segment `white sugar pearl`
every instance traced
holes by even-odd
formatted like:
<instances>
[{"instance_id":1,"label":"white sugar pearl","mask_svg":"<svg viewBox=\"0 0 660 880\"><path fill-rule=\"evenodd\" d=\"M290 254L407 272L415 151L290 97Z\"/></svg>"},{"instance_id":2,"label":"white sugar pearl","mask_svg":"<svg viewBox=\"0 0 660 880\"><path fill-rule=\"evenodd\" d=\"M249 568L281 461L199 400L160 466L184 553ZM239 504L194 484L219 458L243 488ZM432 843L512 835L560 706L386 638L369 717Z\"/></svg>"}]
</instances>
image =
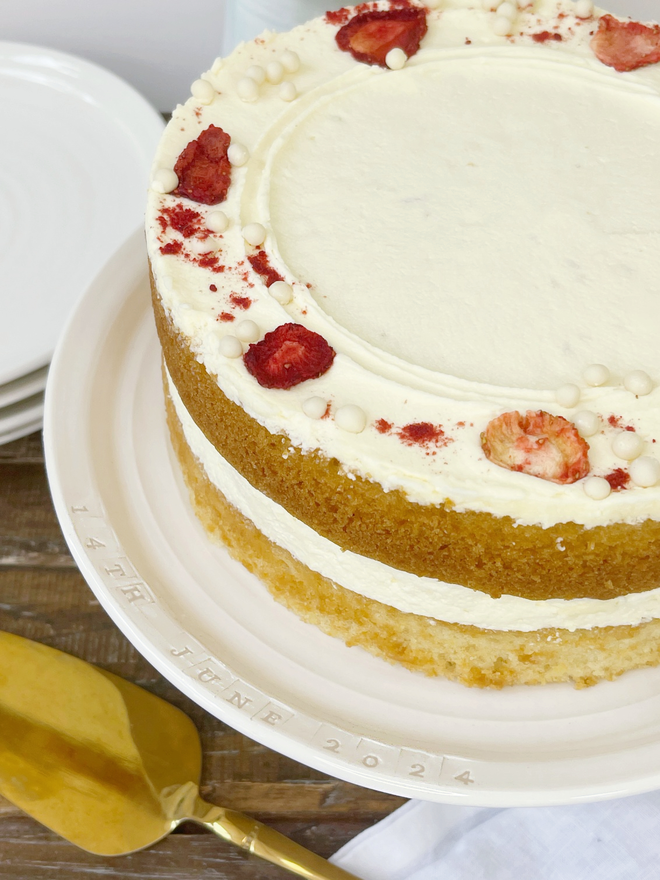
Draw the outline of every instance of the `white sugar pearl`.
<instances>
[{"instance_id":1,"label":"white sugar pearl","mask_svg":"<svg viewBox=\"0 0 660 880\"><path fill-rule=\"evenodd\" d=\"M192 240L190 243L191 250L198 255L205 254L215 251L220 244L211 237L209 237L204 240Z\"/></svg>"},{"instance_id":2,"label":"white sugar pearl","mask_svg":"<svg viewBox=\"0 0 660 880\"><path fill-rule=\"evenodd\" d=\"M608 481L604 477L592 476L586 478L583 483L583 488L586 495L593 500L602 500L609 496L611 492L611 487Z\"/></svg>"},{"instance_id":3,"label":"white sugar pearl","mask_svg":"<svg viewBox=\"0 0 660 880\"><path fill-rule=\"evenodd\" d=\"M236 86L236 92L239 98L243 101L249 103L255 102L258 98L259 94L259 85L254 79L248 76L238 79Z\"/></svg>"},{"instance_id":4,"label":"white sugar pearl","mask_svg":"<svg viewBox=\"0 0 660 880\"><path fill-rule=\"evenodd\" d=\"M245 240L250 244L254 246L259 246L264 242L267 233L265 227L259 223L251 223L243 227L242 233Z\"/></svg>"},{"instance_id":5,"label":"white sugar pearl","mask_svg":"<svg viewBox=\"0 0 660 880\"><path fill-rule=\"evenodd\" d=\"M293 82L287 81L281 84L278 91L278 94L281 100L288 102L294 101L298 94L296 87Z\"/></svg>"},{"instance_id":6,"label":"white sugar pearl","mask_svg":"<svg viewBox=\"0 0 660 880\"><path fill-rule=\"evenodd\" d=\"M593 13L594 9L594 3L590 0L578 0L575 4L575 13L577 17L582 18L586 18L590 17Z\"/></svg>"},{"instance_id":7,"label":"white sugar pearl","mask_svg":"<svg viewBox=\"0 0 660 880\"><path fill-rule=\"evenodd\" d=\"M224 232L229 227L229 219L223 211L217 210L218 211L213 211L208 214L206 220L206 225L209 230L218 233Z\"/></svg>"},{"instance_id":8,"label":"white sugar pearl","mask_svg":"<svg viewBox=\"0 0 660 880\"><path fill-rule=\"evenodd\" d=\"M179 181L177 175L173 170L165 168L159 168L154 173L151 184L151 188L156 192L164 194L172 192L178 185Z\"/></svg>"},{"instance_id":9,"label":"white sugar pearl","mask_svg":"<svg viewBox=\"0 0 660 880\"><path fill-rule=\"evenodd\" d=\"M302 404L302 409L305 415L312 419L320 419L325 415L327 408L327 402L325 399L318 396L307 398Z\"/></svg>"},{"instance_id":10,"label":"white sugar pearl","mask_svg":"<svg viewBox=\"0 0 660 880\"><path fill-rule=\"evenodd\" d=\"M653 383L650 377L645 371L640 370L636 370L627 374L623 380L624 387L630 392L637 396L643 396L649 394L653 389Z\"/></svg>"},{"instance_id":11,"label":"white sugar pearl","mask_svg":"<svg viewBox=\"0 0 660 880\"><path fill-rule=\"evenodd\" d=\"M582 437L588 437L592 436L598 432L601 424L599 416L594 412L587 410L582 410L573 416L573 422Z\"/></svg>"},{"instance_id":12,"label":"white sugar pearl","mask_svg":"<svg viewBox=\"0 0 660 880\"><path fill-rule=\"evenodd\" d=\"M193 81L191 88L191 93L193 97L197 99L200 103L208 105L215 99L216 92L212 85L208 81L201 79Z\"/></svg>"},{"instance_id":13,"label":"white sugar pearl","mask_svg":"<svg viewBox=\"0 0 660 880\"><path fill-rule=\"evenodd\" d=\"M518 11L517 6L507 0L504 1L497 8L497 15L512 19L516 16Z\"/></svg>"},{"instance_id":14,"label":"white sugar pearl","mask_svg":"<svg viewBox=\"0 0 660 880\"><path fill-rule=\"evenodd\" d=\"M239 143L231 143L228 148L227 153L227 157L230 163L234 166L243 166L248 160L250 155L249 152L245 146Z\"/></svg>"},{"instance_id":15,"label":"white sugar pearl","mask_svg":"<svg viewBox=\"0 0 660 880\"><path fill-rule=\"evenodd\" d=\"M293 294L293 290L290 284L283 281L276 281L267 288L269 292L277 302L283 305L287 304L291 301Z\"/></svg>"},{"instance_id":16,"label":"white sugar pearl","mask_svg":"<svg viewBox=\"0 0 660 880\"><path fill-rule=\"evenodd\" d=\"M633 482L638 486L646 488L656 485L660 480L660 462L651 456L641 456L631 463L629 467L630 476Z\"/></svg>"},{"instance_id":17,"label":"white sugar pearl","mask_svg":"<svg viewBox=\"0 0 660 880\"><path fill-rule=\"evenodd\" d=\"M400 48L397 47L390 50L386 55L385 62L388 68L392 70L399 70L403 68L407 60L407 57L404 51Z\"/></svg>"},{"instance_id":18,"label":"white sugar pearl","mask_svg":"<svg viewBox=\"0 0 660 880\"><path fill-rule=\"evenodd\" d=\"M235 333L239 340L243 342L250 343L257 341L261 334L258 326L253 320L244 320L239 322L235 328Z\"/></svg>"},{"instance_id":19,"label":"white sugar pearl","mask_svg":"<svg viewBox=\"0 0 660 880\"><path fill-rule=\"evenodd\" d=\"M621 459L628 461L632 461L640 455L644 446L644 441L635 432L627 431L623 431L616 435L612 442L611 447L614 454Z\"/></svg>"},{"instance_id":20,"label":"white sugar pearl","mask_svg":"<svg viewBox=\"0 0 660 880\"><path fill-rule=\"evenodd\" d=\"M227 335L222 338L219 343L219 352L225 357L232 359L242 356L243 352L243 348L241 343L237 337L232 335Z\"/></svg>"},{"instance_id":21,"label":"white sugar pearl","mask_svg":"<svg viewBox=\"0 0 660 880\"><path fill-rule=\"evenodd\" d=\"M281 62L277 61L272 61L267 64L266 69L266 77L269 82L273 84L279 84L283 79L285 70Z\"/></svg>"},{"instance_id":22,"label":"white sugar pearl","mask_svg":"<svg viewBox=\"0 0 660 880\"><path fill-rule=\"evenodd\" d=\"M511 34L512 30L512 22L510 18L498 15L494 20L492 25L492 29L495 34L499 36L506 36Z\"/></svg>"},{"instance_id":23,"label":"white sugar pearl","mask_svg":"<svg viewBox=\"0 0 660 880\"><path fill-rule=\"evenodd\" d=\"M610 377L610 371L604 364L590 364L583 372L583 378L586 383L587 384L593 387L597 387L606 383Z\"/></svg>"},{"instance_id":24,"label":"white sugar pearl","mask_svg":"<svg viewBox=\"0 0 660 880\"><path fill-rule=\"evenodd\" d=\"M341 406L336 412L334 418L336 424L342 429L348 432L357 434L362 432L366 426L366 416L363 410L359 406L352 404Z\"/></svg>"},{"instance_id":25,"label":"white sugar pearl","mask_svg":"<svg viewBox=\"0 0 660 880\"><path fill-rule=\"evenodd\" d=\"M294 73L298 71L300 66L300 59L297 53L291 50L285 50L280 57L280 62L287 73Z\"/></svg>"},{"instance_id":26,"label":"white sugar pearl","mask_svg":"<svg viewBox=\"0 0 660 880\"><path fill-rule=\"evenodd\" d=\"M555 395L556 401L562 406L568 408L574 407L578 402L580 398L580 389L576 384L568 383L557 388Z\"/></svg>"},{"instance_id":27,"label":"white sugar pearl","mask_svg":"<svg viewBox=\"0 0 660 880\"><path fill-rule=\"evenodd\" d=\"M266 77L266 73L263 67L259 65L253 65L248 68L246 72L246 76L252 79L258 85L262 85L265 81Z\"/></svg>"}]
</instances>

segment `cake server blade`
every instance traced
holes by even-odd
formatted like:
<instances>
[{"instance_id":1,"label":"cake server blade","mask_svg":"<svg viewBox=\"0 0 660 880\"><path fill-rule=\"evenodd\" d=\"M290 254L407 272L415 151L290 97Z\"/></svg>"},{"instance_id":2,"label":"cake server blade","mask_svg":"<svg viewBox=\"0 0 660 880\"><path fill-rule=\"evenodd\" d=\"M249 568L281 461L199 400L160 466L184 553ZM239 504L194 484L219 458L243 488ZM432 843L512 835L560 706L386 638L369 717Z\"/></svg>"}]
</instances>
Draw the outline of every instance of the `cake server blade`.
<instances>
[{"instance_id":1,"label":"cake server blade","mask_svg":"<svg viewBox=\"0 0 660 880\"><path fill-rule=\"evenodd\" d=\"M199 736L191 720L177 708L133 684L67 654L16 635L0 632L0 793L31 816L79 847L102 856L126 854L153 845L184 821L194 821L240 847L309 880L349 880L354 877L264 825L240 813L209 804L200 797L201 747Z\"/></svg>"}]
</instances>

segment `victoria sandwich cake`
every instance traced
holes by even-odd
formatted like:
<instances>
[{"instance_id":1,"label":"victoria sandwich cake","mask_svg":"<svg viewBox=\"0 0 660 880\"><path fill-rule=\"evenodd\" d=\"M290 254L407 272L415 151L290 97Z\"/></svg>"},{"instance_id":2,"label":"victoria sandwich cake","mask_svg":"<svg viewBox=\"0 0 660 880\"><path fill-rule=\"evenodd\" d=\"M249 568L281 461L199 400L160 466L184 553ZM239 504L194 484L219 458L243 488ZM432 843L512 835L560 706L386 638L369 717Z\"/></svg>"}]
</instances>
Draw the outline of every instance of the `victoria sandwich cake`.
<instances>
[{"instance_id":1,"label":"victoria sandwich cake","mask_svg":"<svg viewBox=\"0 0 660 880\"><path fill-rule=\"evenodd\" d=\"M573 680L579 687L660 661L660 177L660 25L618 19L584 1L384 0L333 11L286 34L265 33L212 65L173 113L154 160L146 223L155 316L162 348L165 397L171 438L197 514L206 527L293 612L323 631L409 669L483 687Z\"/></svg>"}]
</instances>

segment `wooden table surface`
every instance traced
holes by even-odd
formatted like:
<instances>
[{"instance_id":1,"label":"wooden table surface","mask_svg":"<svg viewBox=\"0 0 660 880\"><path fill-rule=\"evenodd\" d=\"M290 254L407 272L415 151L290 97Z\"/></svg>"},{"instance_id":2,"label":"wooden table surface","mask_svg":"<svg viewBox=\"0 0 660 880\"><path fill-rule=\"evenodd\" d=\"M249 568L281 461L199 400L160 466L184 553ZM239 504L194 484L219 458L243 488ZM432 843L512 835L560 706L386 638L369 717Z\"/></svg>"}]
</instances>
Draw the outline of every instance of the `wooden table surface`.
<instances>
[{"instance_id":1,"label":"wooden table surface","mask_svg":"<svg viewBox=\"0 0 660 880\"><path fill-rule=\"evenodd\" d=\"M339 781L267 749L225 725L177 691L132 647L99 605L70 556L51 503L45 472L40 433L0 447L0 629L31 638L75 655L118 674L177 705L193 719L201 735L204 754L201 794L209 800L247 813L272 826L313 851L327 857L361 831L387 815L405 800ZM195 880L202 878L249 880L281 880L292 875L247 855L194 825L184 826L151 849L126 857L104 858L90 855L57 837L0 797L0 876L5 880L60 880L85 877Z\"/></svg>"}]
</instances>

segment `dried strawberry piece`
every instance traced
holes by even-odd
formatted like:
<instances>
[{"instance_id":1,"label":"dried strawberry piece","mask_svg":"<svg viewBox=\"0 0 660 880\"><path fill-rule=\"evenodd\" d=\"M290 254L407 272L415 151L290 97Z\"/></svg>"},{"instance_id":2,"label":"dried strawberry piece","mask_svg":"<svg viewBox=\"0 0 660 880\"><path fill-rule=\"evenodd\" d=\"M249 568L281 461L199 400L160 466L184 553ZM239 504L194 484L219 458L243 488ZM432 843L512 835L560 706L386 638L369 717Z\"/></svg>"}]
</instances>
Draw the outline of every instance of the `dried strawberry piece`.
<instances>
[{"instance_id":1,"label":"dried strawberry piece","mask_svg":"<svg viewBox=\"0 0 660 880\"><path fill-rule=\"evenodd\" d=\"M560 484L570 484L586 476L590 469L588 457L589 445L579 434L575 426L565 418L542 411L529 411L524 415L517 411L511 411L491 420L481 436L481 444L486 457L495 464L513 471L521 472Z\"/></svg>"},{"instance_id":2,"label":"dried strawberry piece","mask_svg":"<svg viewBox=\"0 0 660 880\"><path fill-rule=\"evenodd\" d=\"M178 241L174 242L170 242L160 247L160 252L164 255L175 255L180 253L182 249L182 246L181 242Z\"/></svg>"},{"instance_id":3,"label":"dried strawberry piece","mask_svg":"<svg viewBox=\"0 0 660 880\"><path fill-rule=\"evenodd\" d=\"M249 346L244 356L244 362L247 369L263 387L286 389L312 378L317 378L329 369L335 356L335 352L322 336L299 324L287 323L266 334L262 340Z\"/></svg>"},{"instance_id":4,"label":"dried strawberry piece","mask_svg":"<svg viewBox=\"0 0 660 880\"><path fill-rule=\"evenodd\" d=\"M620 72L631 71L643 66L660 62L660 25L647 25L634 21L620 21L610 15L604 15L599 20L599 27L591 42L591 48L600 61Z\"/></svg>"},{"instance_id":5,"label":"dried strawberry piece","mask_svg":"<svg viewBox=\"0 0 660 880\"><path fill-rule=\"evenodd\" d=\"M615 468L610 474L606 474L604 478L606 479L609 484L612 491L620 491L626 488L630 481L630 474L622 468Z\"/></svg>"},{"instance_id":6,"label":"dried strawberry piece","mask_svg":"<svg viewBox=\"0 0 660 880\"><path fill-rule=\"evenodd\" d=\"M547 31L531 34L533 40L540 43L544 43L550 41L562 41L563 39L561 33Z\"/></svg>"},{"instance_id":7,"label":"dried strawberry piece","mask_svg":"<svg viewBox=\"0 0 660 880\"><path fill-rule=\"evenodd\" d=\"M355 16L336 33L336 41L340 49L351 53L357 61L372 65L387 66L385 60L388 52L394 48L401 48L408 58L412 56L418 51L422 39L427 31L426 10L418 7L409 7L382 11L374 11L362 13Z\"/></svg>"},{"instance_id":8,"label":"dried strawberry piece","mask_svg":"<svg viewBox=\"0 0 660 880\"><path fill-rule=\"evenodd\" d=\"M256 253L248 256L248 260L257 274L259 274L268 286L278 281L284 281L284 279L270 264L267 253L262 249Z\"/></svg>"},{"instance_id":9,"label":"dried strawberry piece","mask_svg":"<svg viewBox=\"0 0 660 880\"><path fill-rule=\"evenodd\" d=\"M330 24L344 24L350 17L350 9L346 7L343 7L337 10L333 10L325 12L325 19Z\"/></svg>"},{"instance_id":10,"label":"dried strawberry piece","mask_svg":"<svg viewBox=\"0 0 660 880\"><path fill-rule=\"evenodd\" d=\"M219 127L211 125L183 149L174 166L174 170L180 182L174 191L175 195L183 196L202 204L213 205L225 200L231 179L231 167L227 155L231 137Z\"/></svg>"}]
</instances>

